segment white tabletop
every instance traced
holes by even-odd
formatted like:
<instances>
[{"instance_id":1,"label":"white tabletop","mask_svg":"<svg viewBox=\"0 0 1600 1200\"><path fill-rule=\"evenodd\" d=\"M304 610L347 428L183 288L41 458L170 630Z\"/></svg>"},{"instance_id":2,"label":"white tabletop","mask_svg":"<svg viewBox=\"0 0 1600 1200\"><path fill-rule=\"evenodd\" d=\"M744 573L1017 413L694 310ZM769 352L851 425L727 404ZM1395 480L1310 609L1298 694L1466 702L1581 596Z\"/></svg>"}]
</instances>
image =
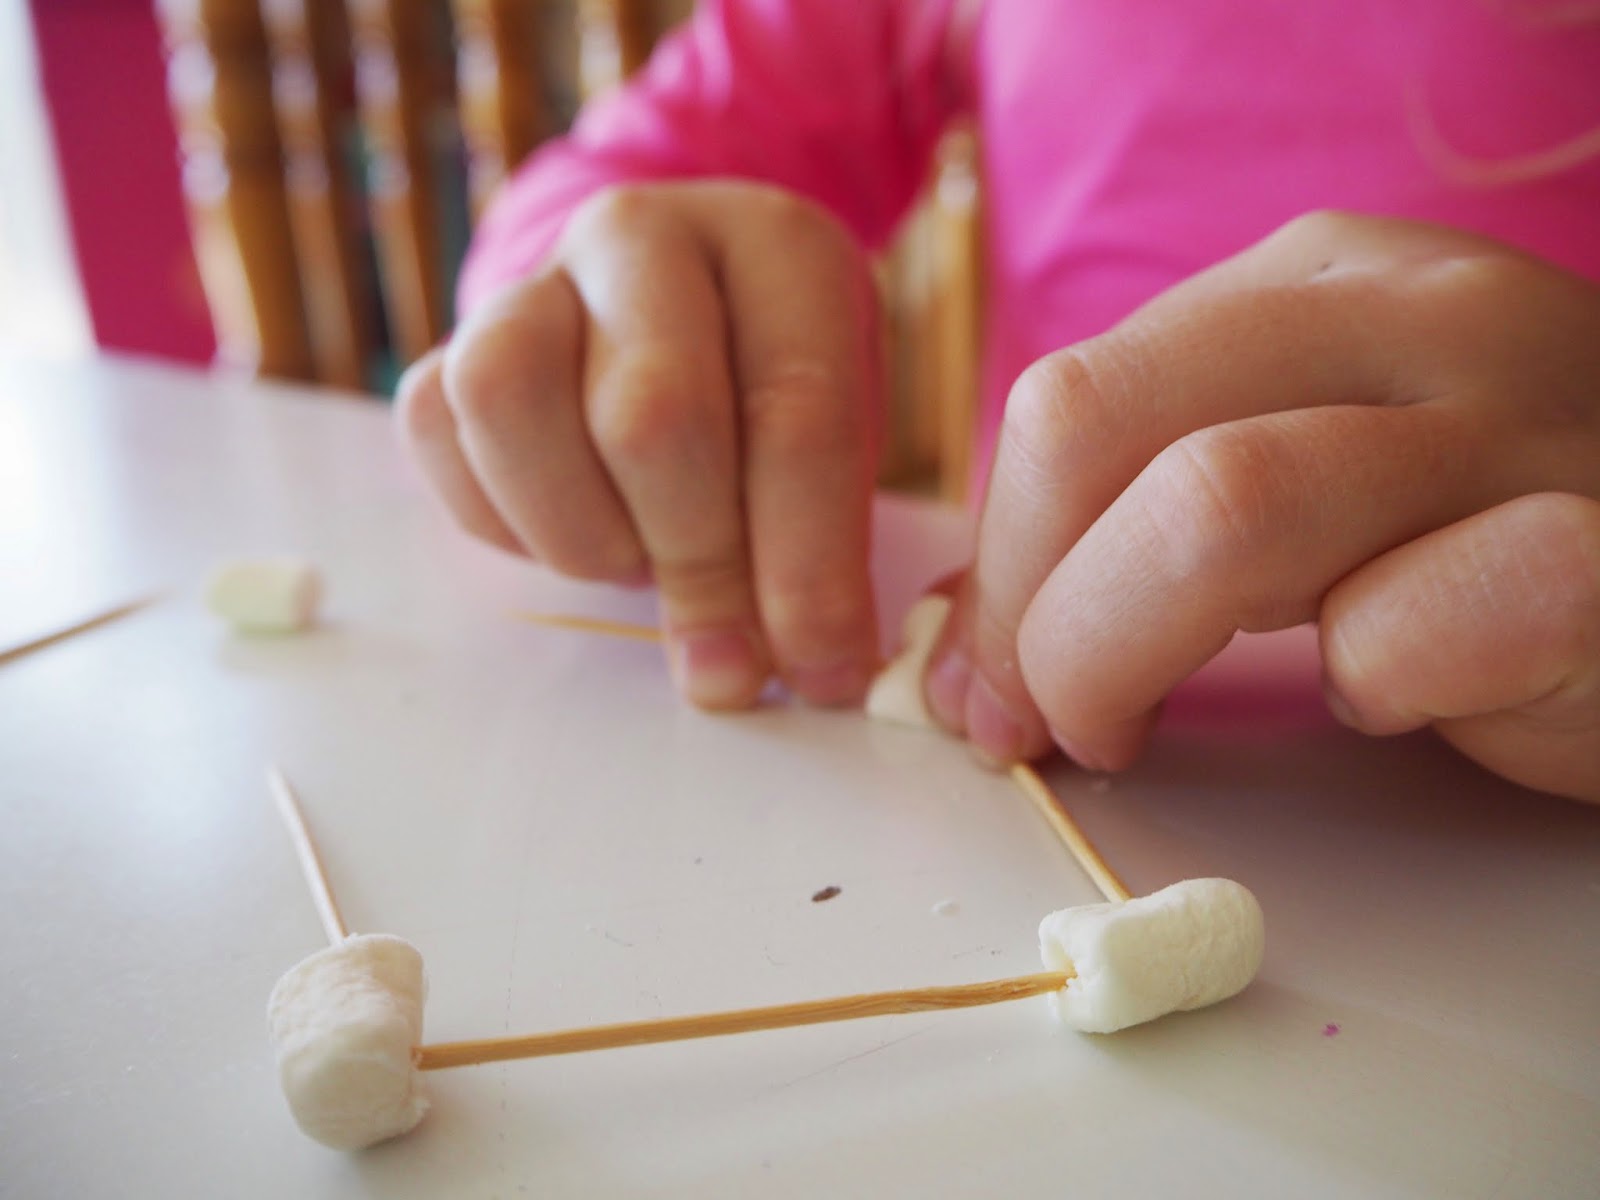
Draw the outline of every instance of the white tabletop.
<instances>
[{"instance_id":1,"label":"white tabletop","mask_svg":"<svg viewBox=\"0 0 1600 1200\"><path fill-rule=\"evenodd\" d=\"M1251 641L1177 698L1147 760L1108 786L1060 766L1050 780L1136 891L1195 875L1226 874L1255 889L1268 917L1269 951L1260 979L1234 1002L1101 1039L1054 1029L1043 1000L431 1074L435 1109L412 1136L356 1156L333 1153L298 1134L279 1095L264 1032L264 1001L276 977L319 944L319 925L262 779L275 761L297 782L351 926L411 938L428 962L428 1038L450 1040L1037 971L1034 929L1044 912L1097 897L1033 811L952 741L778 702L748 716L712 719L675 703L655 647L532 627L505 615L529 607L650 621L648 596L568 585L456 535L397 461L384 412L368 403L124 362L52 365L0 360L0 648L123 599L162 588L153 608L0 667L0 1195L22 1197L1000 1196L1592 1197L1600 1192L1600 811L1519 791L1467 766L1426 736L1366 742L1323 716L1304 635ZM284 549L315 559L331 584L327 626L300 639L232 641L200 610L199 587L219 556ZM884 612L896 617L925 582L962 558L963 517L902 502L882 506L878 550Z\"/></svg>"}]
</instances>

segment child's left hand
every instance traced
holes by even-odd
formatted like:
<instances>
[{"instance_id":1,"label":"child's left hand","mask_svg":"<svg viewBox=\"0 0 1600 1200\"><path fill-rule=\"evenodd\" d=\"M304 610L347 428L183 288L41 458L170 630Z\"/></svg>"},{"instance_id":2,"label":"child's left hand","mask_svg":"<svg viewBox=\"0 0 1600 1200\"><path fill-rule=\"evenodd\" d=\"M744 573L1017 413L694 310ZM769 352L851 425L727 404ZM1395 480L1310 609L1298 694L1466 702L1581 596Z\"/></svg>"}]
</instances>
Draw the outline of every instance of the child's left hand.
<instances>
[{"instance_id":1,"label":"child's left hand","mask_svg":"<svg viewBox=\"0 0 1600 1200\"><path fill-rule=\"evenodd\" d=\"M1505 777L1549 791L1600 801L1600 287L1494 242L1441 228L1383 219L1320 213L1292 223L1249 250L1168 291L1107 334L1040 359L1014 386L982 520L978 552L927 680L928 699L941 720L1001 762L1043 753L1053 740L1085 767L1118 770L1135 759L1169 690L1217 653L1235 634L1318 621L1328 703L1346 724L1379 735L1430 725L1464 752Z\"/></svg>"}]
</instances>

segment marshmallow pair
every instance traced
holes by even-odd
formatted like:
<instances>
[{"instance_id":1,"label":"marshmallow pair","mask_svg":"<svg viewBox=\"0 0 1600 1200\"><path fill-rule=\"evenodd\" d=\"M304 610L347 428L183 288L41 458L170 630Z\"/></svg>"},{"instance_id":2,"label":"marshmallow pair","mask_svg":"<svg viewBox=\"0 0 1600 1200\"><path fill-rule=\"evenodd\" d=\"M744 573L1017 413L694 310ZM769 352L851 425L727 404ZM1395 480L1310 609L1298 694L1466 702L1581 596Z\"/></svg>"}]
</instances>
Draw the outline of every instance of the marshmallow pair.
<instances>
[{"instance_id":1,"label":"marshmallow pair","mask_svg":"<svg viewBox=\"0 0 1600 1200\"><path fill-rule=\"evenodd\" d=\"M346 939L303 960L280 979L268 1003L268 1022L283 1091L296 1122L307 1135L335 1149L357 1150L411 1131L429 1107L414 1056L422 1036L426 981L420 953L405 940L389 935L362 935ZM1226 879L1195 879L1125 902L1080 906L1049 914L1039 926L1041 957L1046 968L1072 974L1064 988L1050 995L1051 1010L1064 1025L1084 1033L1108 1033L1223 1000L1245 988L1259 968L1265 944L1261 909L1247 888Z\"/></svg>"}]
</instances>

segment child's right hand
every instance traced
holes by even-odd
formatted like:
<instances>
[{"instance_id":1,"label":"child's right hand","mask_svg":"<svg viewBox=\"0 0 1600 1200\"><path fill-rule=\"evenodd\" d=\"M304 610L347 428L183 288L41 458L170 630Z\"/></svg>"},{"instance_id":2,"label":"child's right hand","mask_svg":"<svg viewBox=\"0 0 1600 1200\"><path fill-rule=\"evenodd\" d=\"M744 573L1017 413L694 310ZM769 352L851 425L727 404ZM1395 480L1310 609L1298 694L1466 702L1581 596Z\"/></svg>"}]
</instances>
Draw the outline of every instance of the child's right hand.
<instances>
[{"instance_id":1,"label":"child's right hand","mask_svg":"<svg viewBox=\"0 0 1600 1200\"><path fill-rule=\"evenodd\" d=\"M975 567L960 590L925 683L930 710L997 763L1041 754L1052 742L1089 769L1123 770L1141 753L1167 694L1236 635L1317 622L1330 709L1354 729L1383 736L1430 726L1469 757L1524 786L1600 802L1600 285L1484 236L1398 218L1313 213L1155 298L1107 333L1043 357L1013 385L980 528Z\"/></svg>"},{"instance_id":2,"label":"child's right hand","mask_svg":"<svg viewBox=\"0 0 1600 1200\"><path fill-rule=\"evenodd\" d=\"M860 699L875 666L877 639L868 567L870 509L880 426L875 295L864 258L849 234L822 210L772 186L717 180L624 187L597 194L576 211L542 270L505 290L466 319L447 345L416 363L400 383L398 412L411 452L458 522L478 537L576 578L625 582L653 579L660 592L670 662L683 693L705 708L749 705L774 670L811 702L843 705Z\"/></svg>"}]
</instances>

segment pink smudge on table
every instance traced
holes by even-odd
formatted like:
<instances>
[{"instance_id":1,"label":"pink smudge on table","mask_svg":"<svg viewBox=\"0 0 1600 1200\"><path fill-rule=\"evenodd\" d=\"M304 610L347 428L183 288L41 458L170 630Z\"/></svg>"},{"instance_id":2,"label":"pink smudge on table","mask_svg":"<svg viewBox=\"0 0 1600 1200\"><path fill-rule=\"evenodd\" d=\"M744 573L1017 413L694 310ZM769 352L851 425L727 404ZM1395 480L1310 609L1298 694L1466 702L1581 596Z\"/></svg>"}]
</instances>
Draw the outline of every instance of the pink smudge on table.
<instances>
[{"instance_id":1,"label":"pink smudge on table","mask_svg":"<svg viewBox=\"0 0 1600 1200\"><path fill-rule=\"evenodd\" d=\"M1322 1036L1329 1038L1338 1036L1342 1030L1339 1024L1330 1022L1323 1027Z\"/></svg>"}]
</instances>

